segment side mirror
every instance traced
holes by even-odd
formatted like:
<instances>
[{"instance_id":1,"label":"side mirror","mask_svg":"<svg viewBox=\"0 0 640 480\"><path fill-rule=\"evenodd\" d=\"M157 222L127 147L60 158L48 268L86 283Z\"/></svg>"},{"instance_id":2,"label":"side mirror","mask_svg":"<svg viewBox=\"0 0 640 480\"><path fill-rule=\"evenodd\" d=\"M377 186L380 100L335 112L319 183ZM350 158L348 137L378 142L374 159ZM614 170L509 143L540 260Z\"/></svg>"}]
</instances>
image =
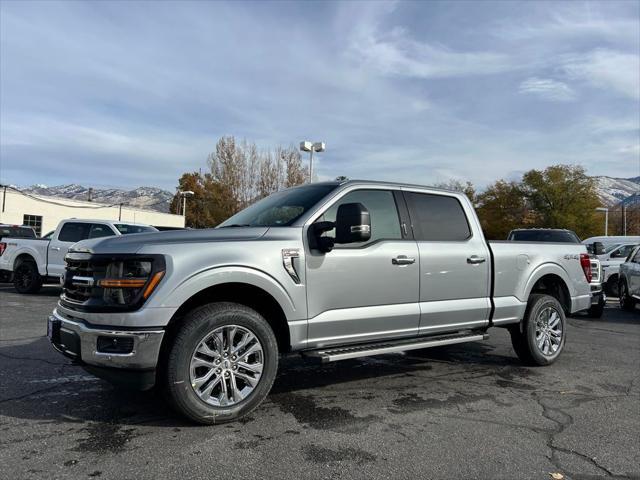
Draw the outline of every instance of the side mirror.
<instances>
[{"instance_id":1,"label":"side mirror","mask_svg":"<svg viewBox=\"0 0 640 480\"><path fill-rule=\"evenodd\" d=\"M339 205L336 216L336 230L335 243L342 244L365 242L371 238L371 224L369 211L360 203L350 203Z\"/></svg>"},{"instance_id":2,"label":"side mirror","mask_svg":"<svg viewBox=\"0 0 640 480\"><path fill-rule=\"evenodd\" d=\"M603 243L599 242L594 242L593 245L593 254L596 255L601 255L605 253L605 251Z\"/></svg>"}]
</instances>

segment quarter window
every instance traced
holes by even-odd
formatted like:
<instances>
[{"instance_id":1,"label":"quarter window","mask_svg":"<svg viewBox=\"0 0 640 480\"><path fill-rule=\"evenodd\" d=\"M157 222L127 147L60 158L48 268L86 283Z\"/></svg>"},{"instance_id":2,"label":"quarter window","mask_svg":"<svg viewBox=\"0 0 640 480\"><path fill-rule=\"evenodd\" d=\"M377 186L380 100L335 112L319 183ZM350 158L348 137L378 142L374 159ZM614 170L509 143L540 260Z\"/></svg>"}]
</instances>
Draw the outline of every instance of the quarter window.
<instances>
[{"instance_id":1,"label":"quarter window","mask_svg":"<svg viewBox=\"0 0 640 480\"><path fill-rule=\"evenodd\" d=\"M338 208L340 205L350 203L360 203L366 207L370 214L371 226L371 238L367 243L385 239L393 240L402 238L398 213L394 197L392 192L387 190L357 190L349 193L344 196L336 203L329 208L319 220L335 222ZM336 248L351 248L360 246L364 243L355 243L351 244L336 246ZM326 233L326 236L335 237L335 229Z\"/></svg>"},{"instance_id":2,"label":"quarter window","mask_svg":"<svg viewBox=\"0 0 640 480\"><path fill-rule=\"evenodd\" d=\"M74 243L88 238L91 225L90 223L80 223L70 222L64 224L62 228L58 237L58 240L64 242L72 242Z\"/></svg>"},{"instance_id":3,"label":"quarter window","mask_svg":"<svg viewBox=\"0 0 640 480\"><path fill-rule=\"evenodd\" d=\"M405 194L410 210L414 232L416 240L431 241L462 241L468 239L471 235L469 224L461 204L455 197L443 195L426 194L407 192Z\"/></svg>"},{"instance_id":4,"label":"quarter window","mask_svg":"<svg viewBox=\"0 0 640 480\"><path fill-rule=\"evenodd\" d=\"M32 227L36 233L37 237L41 235L42 225L42 216L25 214L23 217L23 225Z\"/></svg>"}]
</instances>

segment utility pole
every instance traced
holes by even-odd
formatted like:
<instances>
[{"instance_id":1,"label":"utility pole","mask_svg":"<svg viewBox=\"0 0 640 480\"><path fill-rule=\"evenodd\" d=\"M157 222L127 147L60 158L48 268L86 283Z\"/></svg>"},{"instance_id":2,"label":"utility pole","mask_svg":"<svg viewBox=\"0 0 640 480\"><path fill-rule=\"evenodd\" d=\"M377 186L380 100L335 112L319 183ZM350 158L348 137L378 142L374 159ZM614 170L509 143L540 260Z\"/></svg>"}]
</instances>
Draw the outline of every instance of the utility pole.
<instances>
[{"instance_id":1,"label":"utility pole","mask_svg":"<svg viewBox=\"0 0 640 480\"><path fill-rule=\"evenodd\" d=\"M119 221L123 220L121 219L122 207L123 204L121 203L119 203Z\"/></svg>"}]
</instances>

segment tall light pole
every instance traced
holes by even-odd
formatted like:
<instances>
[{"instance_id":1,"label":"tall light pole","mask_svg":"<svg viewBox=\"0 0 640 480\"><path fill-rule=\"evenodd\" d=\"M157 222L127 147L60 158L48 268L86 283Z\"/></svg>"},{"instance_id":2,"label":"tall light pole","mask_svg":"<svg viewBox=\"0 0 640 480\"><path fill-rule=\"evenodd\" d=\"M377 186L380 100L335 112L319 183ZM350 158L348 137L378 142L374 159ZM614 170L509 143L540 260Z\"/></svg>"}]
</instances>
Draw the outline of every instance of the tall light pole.
<instances>
[{"instance_id":1,"label":"tall light pole","mask_svg":"<svg viewBox=\"0 0 640 480\"><path fill-rule=\"evenodd\" d=\"M605 207L599 207L594 210L601 212L605 212L605 236L608 236L608 213L609 209Z\"/></svg>"},{"instance_id":2,"label":"tall light pole","mask_svg":"<svg viewBox=\"0 0 640 480\"><path fill-rule=\"evenodd\" d=\"M324 142L315 142L315 143L308 141L304 141L300 143L300 150L306 152L310 152L309 171L309 183L312 183L313 177L313 152L321 152L325 151L326 146Z\"/></svg>"},{"instance_id":3,"label":"tall light pole","mask_svg":"<svg viewBox=\"0 0 640 480\"><path fill-rule=\"evenodd\" d=\"M181 196L183 201L182 206L182 214L185 218L185 223L186 221L186 198L194 195L194 191L179 191L180 196Z\"/></svg>"}]
</instances>

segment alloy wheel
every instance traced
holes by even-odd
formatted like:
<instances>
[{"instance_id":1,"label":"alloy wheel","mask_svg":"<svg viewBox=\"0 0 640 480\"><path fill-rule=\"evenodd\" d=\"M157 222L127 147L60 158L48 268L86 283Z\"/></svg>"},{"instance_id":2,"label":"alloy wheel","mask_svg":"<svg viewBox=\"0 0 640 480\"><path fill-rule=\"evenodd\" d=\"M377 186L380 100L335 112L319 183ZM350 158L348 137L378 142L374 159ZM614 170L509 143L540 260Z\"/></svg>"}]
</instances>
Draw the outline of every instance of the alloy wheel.
<instances>
[{"instance_id":1,"label":"alloy wheel","mask_svg":"<svg viewBox=\"0 0 640 480\"><path fill-rule=\"evenodd\" d=\"M256 335L246 328L236 325L226 325L216 329L204 336L192 354L190 365L190 379L192 387L200 399L210 405L218 407L225 407L237 404L248 397L252 393L259 383L264 365L264 354L262 346Z\"/></svg>"},{"instance_id":2,"label":"alloy wheel","mask_svg":"<svg viewBox=\"0 0 640 480\"><path fill-rule=\"evenodd\" d=\"M563 331L560 313L553 307L549 307L543 308L536 318L536 325L535 340L537 347L542 354L549 356L555 354L558 350L562 342Z\"/></svg>"}]
</instances>

